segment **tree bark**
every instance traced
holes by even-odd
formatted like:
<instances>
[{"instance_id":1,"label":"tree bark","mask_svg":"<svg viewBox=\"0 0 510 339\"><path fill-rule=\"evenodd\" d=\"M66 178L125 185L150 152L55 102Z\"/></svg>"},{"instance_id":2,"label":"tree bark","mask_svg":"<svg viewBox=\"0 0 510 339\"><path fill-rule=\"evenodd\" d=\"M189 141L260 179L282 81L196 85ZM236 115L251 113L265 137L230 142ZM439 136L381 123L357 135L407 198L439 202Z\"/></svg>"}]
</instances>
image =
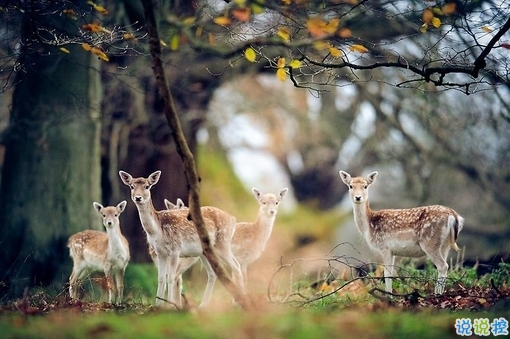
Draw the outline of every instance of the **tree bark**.
<instances>
[{"instance_id":1,"label":"tree bark","mask_svg":"<svg viewBox=\"0 0 510 339\"><path fill-rule=\"evenodd\" d=\"M6 150L2 172L0 199L0 272L8 290L15 297L20 295L27 286L55 284L60 287L68 278L71 268L71 263L66 245L68 237L73 233L87 228L102 227L91 204L100 199L99 109L101 85L97 69L99 61L80 47L68 47L70 54L64 54L55 46L42 45L37 41L38 35L32 24L34 19L54 27L65 28L59 16L27 12L22 32L20 65L25 67L18 73L9 128L5 142Z\"/></svg>"},{"instance_id":2,"label":"tree bark","mask_svg":"<svg viewBox=\"0 0 510 339\"><path fill-rule=\"evenodd\" d=\"M244 308L248 307L247 299L235 284L231 280L215 254L201 213L200 206L199 180L194 157L187 144L166 78L161 57L160 41L154 13L153 1L147 1L143 0L143 4L146 23L146 27L149 39L149 47L152 58L152 65L157 87L164 103L163 110L171 131L173 137L176 143L177 150L182 159L189 185L189 205L191 217L196 227L201 240L204 254L210 263L219 279L229 292L233 295L235 300Z\"/></svg>"}]
</instances>

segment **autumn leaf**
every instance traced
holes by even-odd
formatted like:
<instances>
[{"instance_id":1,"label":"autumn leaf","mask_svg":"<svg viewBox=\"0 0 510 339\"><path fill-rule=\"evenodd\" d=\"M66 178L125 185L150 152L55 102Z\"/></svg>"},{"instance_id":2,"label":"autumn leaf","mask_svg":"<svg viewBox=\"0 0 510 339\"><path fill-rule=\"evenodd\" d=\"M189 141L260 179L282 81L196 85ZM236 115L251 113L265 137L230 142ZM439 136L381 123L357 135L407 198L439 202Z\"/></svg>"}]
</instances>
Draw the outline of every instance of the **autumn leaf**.
<instances>
[{"instance_id":1,"label":"autumn leaf","mask_svg":"<svg viewBox=\"0 0 510 339\"><path fill-rule=\"evenodd\" d=\"M174 51L178 50L180 43L180 37L176 34L175 34L171 37L170 42L170 48L173 52Z\"/></svg>"},{"instance_id":2,"label":"autumn leaf","mask_svg":"<svg viewBox=\"0 0 510 339\"><path fill-rule=\"evenodd\" d=\"M109 57L100 49L96 47L91 47L93 48L89 51L92 53L96 55L101 59L107 62L109 61Z\"/></svg>"},{"instance_id":3,"label":"autumn leaf","mask_svg":"<svg viewBox=\"0 0 510 339\"><path fill-rule=\"evenodd\" d=\"M287 27L280 27L277 33L277 35L285 41L290 41L290 29Z\"/></svg>"},{"instance_id":4,"label":"autumn leaf","mask_svg":"<svg viewBox=\"0 0 510 339\"><path fill-rule=\"evenodd\" d=\"M329 51L332 57L338 58L339 57L342 55L342 51L336 48L331 46L330 48L329 46Z\"/></svg>"},{"instance_id":5,"label":"autumn leaf","mask_svg":"<svg viewBox=\"0 0 510 339\"><path fill-rule=\"evenodd\" d=\"M101 14L104 15L108 14L108 12L105 7L96 4L92 1L88 1L87 4L91 5L94 9L95 10Z\"/></svg>"},{"instance_id":6,"label":"autumn leaf","mask_svg":"<svg viewBox=\"0 0 510 339\"><path fill-rule=\"evenodd\" d=\"M223 16L221 17L217 17L213 19L213 22L217 24L217 25L226 26L230 25L231 23L231 19L227 17Z\"/></svg>"},{"instance_id":7,"label":"autumn leaf","mask_svg":"<svg viewBox=\"0 0 510 339\"><path fill-rule=\"evenodd\" d=\"M427 8L423 11L422 16L422 21L425 23L430 25L431 24L434 17L434 14L432 10L433 9Z\"/></svg>"},{"instance_id":8,"label":"autumn leaf","mask_svg":"<svg viewBox=\"0 0 510 339\"><path fill-rule=\"evenodd\" d=\"M251 9L254 15L255 14L260 14L264 13L264 7L258 4L254 3L252 4L251 5Z\"/></svg>"},{"instance_id":9,"label":"autumn leaf","mask_svg":"<svg viewBox=\"0 0 510 339\"><path fill-rule=\"evenodd\" d=\"M82 29L93 32L102 32L110 34L111 32L111 31L101 26L100 23L96 22L94 22L94 23L82 25Z\"/></svg>"},{"instance_id":10,"label":"autumn leaf","mask_svg":"<svg viewBox=\"0 0 510 339\"><path fill-rule=\"evenodd\" d=\"M341 38L348 38L352 36L352 31L350 29L346 28L341 28L338 33L338 36Z\"/></svg>"},{"instance_id":11,"label":"autumn leaf","mask_svg":"<svg viewBox=\"0 0 510 339\"><path fill-rule=\"evenodd\" d=\"M432 24L435 28L439 28L441 25L441 20L439 18L435 17L432 20Z\"/></svg>"},{"instance_id":12,"label":"autumn leaf","mask_svg":"<svg viewBox=\"0 0 510 339\"><path fill-rule=\"evenodd\" d=\"M318 50L324 50L329 48L330 47L329 43L326 42L321 40L322 41L315 41L313 44L314 48Z\"/></svg>"},{"instance_id":13,"label":"autumn leaf","mask_svg":"<svg viewBox=\"0 0 510 339\"><path fill-rule=\"evenodd\" d=\"M340 23L340 19L333 19L328 22L326 22L320 18L316 17L312 17L306 22L306 26L309 32L313 37L317 37L321 38L335 33Z\"/></svg>"},{"instance_id":14,"label":"autumn leaf","mask_svg":"<svg viewBox=\"0 0 510 339\"><path fill-rule=\"evenodd\" d=\"M490 28L486 26L484 26L481 28L484 32L489 33L491 33L493 30Z\"/></svg>"},{"instance_id":15,"label":"autumn leaf","mask_svg":"<svg viewBox=\"0 0 510 339\"><path fill-rule=\"evenodd\" d=\"M277 78L281 81L282 81L282 82L286 80L287 74L284 68L279 68L276 73Z\"/></svg>"},{"instance_id":16,"label":"autumn leaf","mask_svg":"<svg viewBox=\"0 0 510 339\"><path fill-rule=\"evenodd\" d=\"M161 46L166 47L168 47L168 44L161 39L160 38L160 42Z\"/></svg>"},{"instance_id":17,"label":"autumn leaf","mask_svg":"<svg viewBox=\"0 0 510 339\"><path fill-rule=\"evenodd\" d=\"M302 63L301 61L295 59L293 60L289 63L289 66L294 69L299 68L301 67Z\"/></svg>"},{"instance_id":18,"label":"autumn leaf","mask_svg":"<svg viewBox=\"0 0 510 339\"><path fill-rule=\"evenodd\" d=\"M135 36L132 34L128 32L127 32L123 34L123 39L126 40L137 40Z\"/></svg>"},{"instance_id":19,"label":"autumn leaf","mask_svg":"<svg viewBox=\"0 0 510 339\"><path fill-rule=\"evenodd\" d=\"M67 48L63 47L60 47L60 51L64 52L62 53L70 54L70 52Z\"/></svg>"},{"instance_id":20,"label":"autumn leaf","mask_svg":"<svg viewBox=\"0 0 510 339\"><path fill-rule=\"evenodd\" d=\"M500 47L507 49L510 49L510 44L506 43L502 43L501 45L500 43Z\"/></svg>"},{"instance_id":21,"label":"autumn leaf","mask_svg":"<svg viewBox=\"0 0 510 339\"><path fill-rule=\"evenodd\" d=\"M349 46L350 51L362 53L366 53L370 51L365 47L362 45L356 44Z\"/></svg>"},{"instance_id":22,"label":"autumn leaf","mask_svg":"<svg viewBox=\"0 0 510 339\"><path fill-rule=\"evenodd\" d=\"M450 15L454 14L456 11L456 3L452 2L451 2L443 5L442 10L443 14L447 16Z\"/></svg>"},{"instance_id":23,"label":"autumn leaf","mask_svg":"<svg viewBox=\"0 0 510 339\"><path fill-rule=\"evenodd\" d=\"M244 55L247 60L253 63L254 62L256 61L256 54L254 50L250 47L248 47L245 51Z\"/></svg>"},{"instance_id":24,"label":"autumn leaf","mask_svg":"<svg viewBox=\"0 0 510 339\"><path fill-rule=\"evenodd\" d=\"M424 23L424 24L420 26L420 32L422 33L426 33L428 28L428 24Z\"/></svg>"},{"instance_id":25,"label":"autumn leaf","mask_svg":"<svg viewBox=\"0 0 510 339\"><path fill-rule=\"evenodd\" d=\"M237 8L232 11L232 15L239 21L242 22L246 22L250 20L251 16L251 10L248 8Z\"/></svg>"},{"instance_id":26,"label":"autumn leaf","mask_svg":"<svg viewBox=\"0 0 510 339\"><path fill-rule=\"evenodd\" d=\"M81 45L84 50L89 51L93 48L89 45L90 44L84 43Z\"/></svg>"},{"instance_id":27,"label":"autumn leaf","mask_svg":"<svg viewBox=\"0 0 510 339\"><path fill-rule=\"evenodd\" d=\"M277 67L280 68L284 68L286 63L286 59L284 58L279 58L277 62Z\"/></svg>"}]
</instances>

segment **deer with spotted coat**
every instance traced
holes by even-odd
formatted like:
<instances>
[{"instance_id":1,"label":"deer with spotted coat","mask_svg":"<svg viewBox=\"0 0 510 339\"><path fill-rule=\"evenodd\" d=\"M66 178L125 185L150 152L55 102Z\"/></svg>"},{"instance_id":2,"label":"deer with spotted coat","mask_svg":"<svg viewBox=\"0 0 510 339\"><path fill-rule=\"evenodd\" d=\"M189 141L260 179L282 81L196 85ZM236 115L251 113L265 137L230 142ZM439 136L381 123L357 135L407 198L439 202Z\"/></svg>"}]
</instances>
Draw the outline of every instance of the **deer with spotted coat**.
<instances>
[{"instance_id":1,"label":"deer with spotted coat","mask_svg":"<svg viewBox=\"0 0 510 339\"><path fill-rule=\"evenodd\" d=\"M103 224L106 229L106 233L94 230L86 230L75 234L70 237L68 241L68 245L73 262L73 269L69 281L69 291L71 298L77 299L79 294L78 289L80 281L91 273L97 271L103 271L105 274L107 287L109 295L108 302L112 303L114 299L114 284L116 291L116 302L122 303L124 284L123 282L125 270L130 259L130 253L127 239L123 236L120 230L120 225L119 216L125 209L127 202L123 201L117 205L105 207L97 202L92 203L94 207L103 219Z\"/></svg>"},{"instance_id":2,"label":"deer with spotted coat","mask_svg":"<svg viewBox=\"0 0 510 339\"><path fill-rule=\"evenodd\" d=\"M459 232L463 229L464 220L458 213L451 208L439 205L426 206L404 209L388 209L375 211L370 208L368 198L368 188L375 180L379 172L372 172L366 178L358 177L353 177L343 170L339 172L342 181L349 187L349 195L353 206L354 218L357 227L371 249L377 252L381 255L384 266L385 287L387 292L392 292L392 277L394 273L395 256L410 257L417 257L426 256L436 265L438 276L435 288L435 295L444 293L448 267L447 258L450 248L460 251L456 243Z\"/></svg>"},{"instance_id":3,"label":"deer with spotted coat","mask_svg":"<svg viewBox=\"0 0 510 339\"><path fill-rule=\"evenodd\" d=\"M154 250L154 258L158 272L158 281L156 305L161 305L164 298L175 305L180 305L174 290L174 286L176 279L179 258L200 257L207 272L208 279L205 292L200 306L206 306L209 301L216 278L213 268L203 253L201 241L194 223L189 218L189 209L179 209L156 211L152 202L150 189L159 181L161 171L154 172L146 178L142 177L134 178L128 173L124 171L119 171L119 175L123 183L131 189L131 197L137 208L142 226L146 233L149 247ZM200 209L212 244L217 255L232 272L233 280L244 294L245 293L241 269L231 250L231 243L235 229L236 221L234 217L228 213L215 207L206 206Z\"/></svg>"}]
</instances>

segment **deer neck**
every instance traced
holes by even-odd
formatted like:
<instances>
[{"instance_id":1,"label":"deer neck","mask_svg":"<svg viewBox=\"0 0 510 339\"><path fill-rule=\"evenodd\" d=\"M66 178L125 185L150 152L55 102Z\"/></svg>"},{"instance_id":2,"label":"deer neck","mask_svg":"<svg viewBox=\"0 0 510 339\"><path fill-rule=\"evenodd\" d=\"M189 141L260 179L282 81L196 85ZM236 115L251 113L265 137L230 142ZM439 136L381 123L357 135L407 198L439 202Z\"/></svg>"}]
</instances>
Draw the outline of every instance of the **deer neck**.
<instances>
[{"instance_id":1,"label":"deer neck","mask_svg":"<svg viewBox=\"0 0 510 339\"><path fill-rule=\"evenodd\" d=\"M125 245L123 241L123 237L121 233L119 225L116 225L112 228L107 228L108 240L108 250L110 254L121 254L122 256L126 256L126 254Z\"/></svg>"},{"instance_id":2,"label":"deer neck","mask_svg":"<svg viewBox=\"0 0 510 339\"><path fill-rule=\"evenodd\" d=\"M275 219L276 215L277 214L270 215L269 217L266 213L260 212L262 213L259 213L255 222L256 228L257 226L257 230L256 234L258 234L261 241L262 240L265 244L269 238L271 234Z\"/></svg>"},{"instance_id":3,"label":"deer neck","mask_svg":"<svg viewBox=\"0 0 510 339\"><path fill-rule=\"evenodd\" d=\"M136 204L138 210L141 223L146 233L150 236L154 236L161 233L160 218L152 203L152 200L148 200L147 204Z\"/></svg>"},{"instance_id":4,"label":"deer neck","mask_svg":"<svg viewBox=\"0 0 510 339\"><path fill-rule=\"evenodd\" d=\"M354 219L357 227L361 234L365 235L369 232L370 224L370 217L372 213L368 201L364 201L363 203L353 203Z\"/></svg>"}]
</instances>

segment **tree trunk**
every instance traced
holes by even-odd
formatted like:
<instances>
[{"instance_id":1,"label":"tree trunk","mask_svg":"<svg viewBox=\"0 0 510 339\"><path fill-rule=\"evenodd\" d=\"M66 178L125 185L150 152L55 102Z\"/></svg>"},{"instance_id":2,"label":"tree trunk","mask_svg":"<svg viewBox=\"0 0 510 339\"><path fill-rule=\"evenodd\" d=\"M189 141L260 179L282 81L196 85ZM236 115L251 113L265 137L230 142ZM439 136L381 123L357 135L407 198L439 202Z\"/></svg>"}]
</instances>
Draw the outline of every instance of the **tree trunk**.
<instances>
[{"instance_id":1,"label":"tree trunk","mask_svg":"<svg viewBox=\"0 0 510 339\"><path fill-rule=\"evenodd\" d=\"M13 96L13 104L3 169L0 196L0 271L10 293L14 296L20 295L27 286L55 284L60 287L67 280L71 270L71 263L66 245L68 237L75 232L89 228L102 228L91 202L100 200L100 165L99 142L100 122L99 109L101 86L99 79L99 61L78 46L66 47L71 54L64 54L55 46L39 45L32 19L56 27L64 27L59 16L46 14L43 18L36 13L26 13L26 23L22 29L22 46L20 64L24 68L18 74L16 87Z\"/></svg>"}]
</instances>

